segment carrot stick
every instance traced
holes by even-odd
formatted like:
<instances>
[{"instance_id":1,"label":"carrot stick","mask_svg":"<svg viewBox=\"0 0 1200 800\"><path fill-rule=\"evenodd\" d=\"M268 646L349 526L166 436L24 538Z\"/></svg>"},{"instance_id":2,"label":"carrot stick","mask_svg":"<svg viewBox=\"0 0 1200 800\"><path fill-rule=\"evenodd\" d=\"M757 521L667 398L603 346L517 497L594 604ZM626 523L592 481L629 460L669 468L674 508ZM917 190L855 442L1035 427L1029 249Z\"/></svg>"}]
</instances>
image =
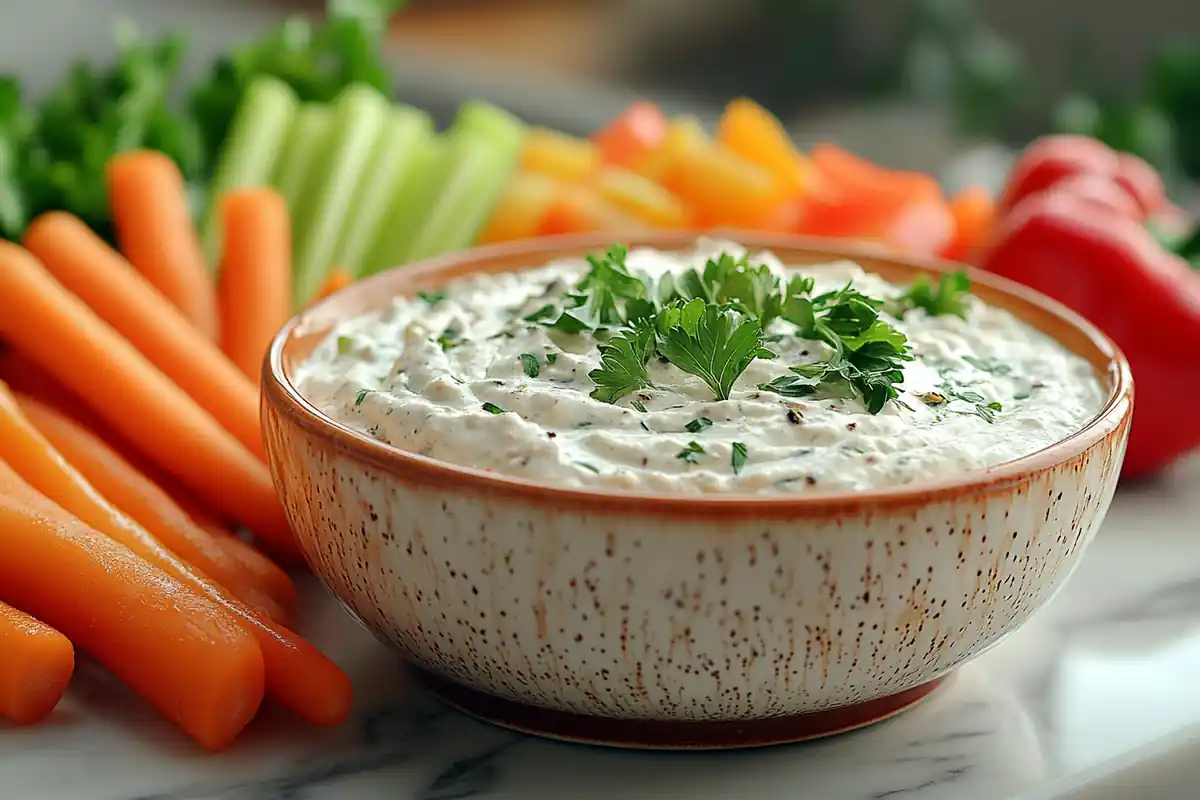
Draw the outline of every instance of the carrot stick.
<instances>
[{"instance_id":1,"label":"carrot stick","mask_svg":"<svg viewBox=\"0 0 1200 800\"><path fill-rule=\"evenodd\" d=\"M254 386L223 354L118 254L76 217L64 212L47 212L33 221L23 236L24 245L67 290L75 294L199 404L252 453L265 460L259 421L258 394Z\"/></svg>"},{"instance_id":2,"label":"carrot stick","mask_svg":"<svg viewBox=\"0 0 1200 800\"><path fill-rule=\"evenodd\" d=\"M16 402L25 418L110 504L137 523L169 550L252 606L278 607L281 618L289 617L296 601L295 589L282 571L275 568L287 582L278 597L259 582L259 576L250 574L226 549L203 530L158 487L100 439L54 409L27 396L17 396ZM105 508L104 519L91 518L63 499L51 498L97 529L107 533L106 524L113 524L111 510ZM13 398L0 386L0 433L10 435ZM272 602L263 603L264 592Z\"/></svg>"},{"instance_id":3,"label":"carrot stick","mask_svg":"<svg viewBox=\"0 0 1200 800\"><path fill-rule=\"evenodd\" d=\"M109 159L106 168L109 203L119 247L131 264L207 339L215 341L218 335L217 302L203 251L191 218L186 188L182 174L172 159L159 151L139 150L118 154Z\"/></svg>"},{"instance_id":4,"label":"carrot stick","mask_svg":"<svg viewBox=\"0 0 1200 800\"><path fill-rule=\"evenodd\" d=\"M223 550L227 558L237 564L256 588L264 593L282 608L288 617L294 613L298 599L295 585L287 573L277 564L252 546L226 531L218 534L198 525L215 545Z\"/></svg>"},{"instance_id":5,"label":"carrot stick","mask_svg":"<svg viewBox=\"0 0 1200 800\"><path fill-rule=\"evenodd\" d=\"M0 602L0 714L20 725L33 724L48 715L60 701L74 670L74 650L70 641L56 630Z\"/></svg>"},{"instance_id":6,"label":"carrot stick","mask_svg":"<svg viewBox=\"0 0 1200 800\"><path fill-rule=\"evenodd\" d=\"M29 486L10 466L0 459L0 596L60 631L83 650L92 655L202 745L213 751L227 746L255 714L263 696L264 661L254 640L227 612L103 534L98 533Z\"/></svg>"},{"instance_id":7,"label":"carrot stick","mask_svg":"<svg viewBox=\"0 0 1200 800\"><path fill-rule=\"evenodd\" d=\"M216 508L243 523L285 555L298 552L266 467L256 459L196 403L80 301L54 280L28 252L13 244L0 241L0 337L77 394L99 416L145 456Z\"/></svg>"},{"instance_id":8,"label":"carrot stick","mask_svg":"<svg viewBox=\"0 0 1200 800\"><path fill-rule=\"evenodd\" d=\"M145 531L116 510L26 421L12 401L0 405L0 459L6 460L35 489L86 521L95 519L102 532L182 584L222 606L257 638L265 666L267 693L314 724L333 725L342 722L350 710L351 692L347 676L309 643L233 598L230 594L178 558Z\"/></svg>"},{"instance_id":9,"label":"carrot stick","mask_svg":"<svg viewBox=\"0 0 1200 800\"><path fill-rule=\"evenodd\" d=\"M226 193L221 199L224 251L220 272L219 305L222 323L221 348L231 361L256 384L260 383L264 356L274 336L292 315L292 280L291 225L285 199L273 188L250 188Z\"/></svg>"},{"instance_id":10,"label":"carrot stick","mask_svg":"<svg viewBox=\"0 0 1200 800\"><path fill-rule=\"evenodd\" d=\"M349 286L354 280L350 273L344 267L336 266L329 271L317 294L310 303L310 305L315 303Z\"/></svg>"}]
</instances>

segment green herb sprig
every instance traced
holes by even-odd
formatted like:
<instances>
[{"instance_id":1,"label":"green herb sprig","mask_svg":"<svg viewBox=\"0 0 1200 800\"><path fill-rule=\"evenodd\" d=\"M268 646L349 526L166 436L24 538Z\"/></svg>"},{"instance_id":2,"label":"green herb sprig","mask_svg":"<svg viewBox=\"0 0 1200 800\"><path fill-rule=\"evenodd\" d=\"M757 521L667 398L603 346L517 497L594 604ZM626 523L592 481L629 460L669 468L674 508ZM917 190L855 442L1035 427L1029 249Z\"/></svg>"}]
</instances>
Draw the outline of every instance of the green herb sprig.
<instances>
[{"instance_id":1,"label":"green herb sprig","mask_svg":"<svg viewBox=\"0 0 1200 800\"><path fill-rule=\"evenodd\" d=\"M887 304L887 309L893 316L901 317L908 311L915 308L923 309L929 316L952 315L965 319L970 286L970 281L964 272L942 273L936 285L925 275L918 276L907 291Z\"/></svg>"}]
</instances>

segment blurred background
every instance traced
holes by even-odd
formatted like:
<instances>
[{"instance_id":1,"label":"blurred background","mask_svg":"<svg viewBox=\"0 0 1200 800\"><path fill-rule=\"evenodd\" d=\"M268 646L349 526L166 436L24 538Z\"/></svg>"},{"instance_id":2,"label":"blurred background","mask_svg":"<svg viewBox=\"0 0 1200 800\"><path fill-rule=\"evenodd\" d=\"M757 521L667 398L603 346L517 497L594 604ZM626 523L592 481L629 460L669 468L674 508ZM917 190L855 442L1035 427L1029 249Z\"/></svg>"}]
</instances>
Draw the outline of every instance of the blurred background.
<instances>
[{"instance_id":1,"label":"blurred background","mask_svg":"<svg viewBox=\"0 0 1200 800\"><path fill-rule=\"evenodd\" d=\"M1003 180L1001 144L1019 145L1051 129L1082 130L1145 156L1174 183L1181 171L1200 171L1200 161L1178 138L1200 145L1186 117L1199 115L1200 67L1171 49L1174 33L1200 30L1200 4L1171 0L1140 0L1135 12L1119 0L608 0L417 0L392 18L384 45L399 97L447 122L464 98L490 99L531 123L585 135L614 117L637 94L657 100L669 113L688 111L711 123L731 96L752 96L780 117L801 145L829 139L887 166L941 172L951 183ZM312 0L5 0L0 25L0 70L20 72L33 95L62 79L68 57L99 59L116 51L109 31L118 17L129 17L147 34L179 29L189 39L185 74L199 71L233 43L251 38L290 13L321 14L323 3Z\"/></svg>"}]
</instances>

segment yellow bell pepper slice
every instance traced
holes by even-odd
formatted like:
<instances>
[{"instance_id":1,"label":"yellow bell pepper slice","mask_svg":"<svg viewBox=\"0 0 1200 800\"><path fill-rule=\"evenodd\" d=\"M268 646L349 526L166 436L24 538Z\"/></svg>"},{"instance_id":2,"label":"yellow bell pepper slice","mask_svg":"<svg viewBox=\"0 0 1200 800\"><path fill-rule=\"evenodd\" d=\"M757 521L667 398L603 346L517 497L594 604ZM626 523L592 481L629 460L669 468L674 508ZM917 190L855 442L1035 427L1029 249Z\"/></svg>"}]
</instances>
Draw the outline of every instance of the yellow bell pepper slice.
<instances>
[{"instance_id":1,"label":"yellow bell pepper slice","mask_svg":"<svg viewBox=\"0 0 1200 800\"><path fill-rule=\"evenodd\" d=\"M601 165L601 154L596 144L588 140L541 128L526 132L521 167L526 171L545 175L565 181L582 181L592 176Z\"/></svg>"},{"instance_id":2,"label":"yellow bell pepper slice","mask_svg":"<svg viewBox=\"0 0 1200 800\"><path fill-rule=\"evenodd\" d=\"M743 158L767 170L792 191L798 193L804 191L812 181L815 171L811 163L796 147L781 122L763 107L749 99L739 98L728 103L718 125L716 135L717 141Z\"/></svg>"},{"instance_id":3,"label":"yellow bell pepper slice","mask_svg":"<svg viewBox=\"0 0 1200 800\"><path fill-rule=\"evenodd\" d=\"M478 240L480 244L501 242L537 236L543 220L562 191L562 183L546 175L519 171L511 177Z\"/></svg>"},{"instance_id":4,"label":"yellow bell pepper slice","mask_svg":"<svg viewBox=\"0 0 1200 800\"><path fill-rule=\"evenodd\" d=\"M683 228L691 225L691 214L686 205L670 192L650 179L630 170L610 166L602 168L596 177L594 184L601 198L619 209L652 226L666 228Z\"/></svg>"}]
</instances>

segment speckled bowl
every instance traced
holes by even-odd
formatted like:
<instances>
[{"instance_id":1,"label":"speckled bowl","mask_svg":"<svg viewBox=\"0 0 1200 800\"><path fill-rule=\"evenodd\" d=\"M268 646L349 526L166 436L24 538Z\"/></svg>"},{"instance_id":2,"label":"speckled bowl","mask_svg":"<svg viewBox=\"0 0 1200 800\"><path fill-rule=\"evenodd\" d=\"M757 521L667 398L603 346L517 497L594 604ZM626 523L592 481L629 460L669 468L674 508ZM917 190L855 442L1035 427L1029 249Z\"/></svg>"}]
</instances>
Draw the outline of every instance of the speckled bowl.
<instances>
[{"instance_id":1,"label":"speckled bowl","mask_svg":"<svg viewBox=\"0 0 1200 800\"><path fill-rule=\"evenodd\" d=\"M1101 523L1114 493L1129 429L1133 390L1128 365L1112 343L1084 320L1034 292L985 274L971 274L977 296L1011 311L1092 363L1111 393L1101 412L1074 435L1031 456L947 481L858 493L811 492L795 496L655 496L559 488L442 463L379 443L320 414L291 384L288 373L340 319L379 308L390 300L470 273L518 269L602 249L609 239L574 237L482 249L388 272L354 285L296 317L278 334L264 367L263 420L272 473L304 555L325 586L373 631L400 651L425 682L454 705L507 726L562 738L639 747L734 747L832 734L887 717L927 695L950 671L1016 629L1062 585ZM940 269L838 244L739 234L738 241L794 264L849 258L897 283ZM684 250L695 238L679 233L640 237L632 245Z\"/></svg>"}]
</instances>

